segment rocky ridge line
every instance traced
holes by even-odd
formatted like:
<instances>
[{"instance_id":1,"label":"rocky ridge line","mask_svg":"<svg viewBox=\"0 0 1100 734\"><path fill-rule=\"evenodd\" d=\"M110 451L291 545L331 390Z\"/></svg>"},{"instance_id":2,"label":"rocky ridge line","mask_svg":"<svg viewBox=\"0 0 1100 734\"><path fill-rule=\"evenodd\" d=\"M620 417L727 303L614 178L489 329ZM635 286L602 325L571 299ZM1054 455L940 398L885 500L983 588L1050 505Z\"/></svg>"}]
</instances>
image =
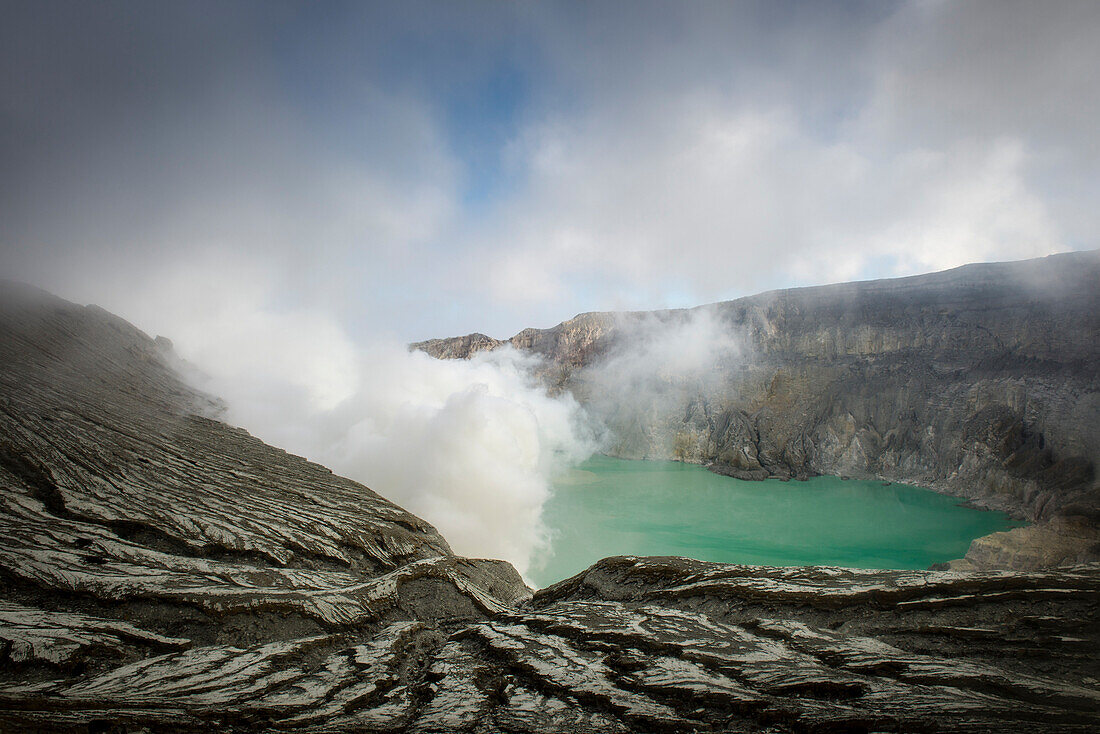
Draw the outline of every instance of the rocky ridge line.
<instances>
[{"instance_id":1,"label":"rocky ridge line","mask_svg":"<svg viewBox=\"0 0 1100 734\"><path fill-rule=\"evenodd\" d=\"M612 431L607 453L626 458L668 458L701 463L718 472L745 479L798 478L820 474L901 482L927 487L1042 523L1049 532L1016 532L975 549L971 565L1027 568L1100 559L1100 308L1100 250L1019 262L972 265L929 275L770 292L693 309L643 313L587 313L548 329L526 329L508 341L466 337L411 345L439 358L465 358L506 344L544 357L543 377L551 389L568 390ZM659 370L618 387L613 368L642 339L670 339L705 318L717 325L716 335L736 346L714 351L696 373L685 376Z\"/></svg>"}]
</instances>

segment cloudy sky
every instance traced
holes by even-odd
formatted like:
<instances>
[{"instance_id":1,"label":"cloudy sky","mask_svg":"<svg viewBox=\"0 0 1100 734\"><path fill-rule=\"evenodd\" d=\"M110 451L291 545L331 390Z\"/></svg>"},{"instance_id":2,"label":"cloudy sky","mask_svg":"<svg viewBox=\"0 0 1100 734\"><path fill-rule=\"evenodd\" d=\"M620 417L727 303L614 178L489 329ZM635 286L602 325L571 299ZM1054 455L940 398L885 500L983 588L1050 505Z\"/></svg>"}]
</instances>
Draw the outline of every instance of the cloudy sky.
<instances>
[{"instance_id":1,"label":"cloudy sky","mask_svg":"<svg viewBox=\"0 0 1100 734\"><path fill-rule=\"evenodd\" d=\"M186 335L230 319L245 329L296 330L320 340L368 344L380 331L404 341L478 331L504 338L527 326L550 326L581 311L694 305L782 287L926 272L975 261L1017 259L1100 245L1100 2L1078 2L526 2L4 2L0 2L0 272L78 301L102 303L153 332Z\"/></svg>"}]
</instances>

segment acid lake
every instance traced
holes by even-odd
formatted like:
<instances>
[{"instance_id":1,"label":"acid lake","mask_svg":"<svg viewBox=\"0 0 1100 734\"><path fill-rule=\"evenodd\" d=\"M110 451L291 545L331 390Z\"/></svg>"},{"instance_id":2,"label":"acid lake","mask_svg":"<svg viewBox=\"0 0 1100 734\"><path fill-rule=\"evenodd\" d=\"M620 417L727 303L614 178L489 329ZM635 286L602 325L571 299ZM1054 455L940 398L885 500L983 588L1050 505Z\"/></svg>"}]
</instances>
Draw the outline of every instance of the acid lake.
<instances>
[{"instance_id":1,"label":"acid lake","mask_svg":"<svg viewBox=\"0 0 1100 734\"><path fill-rule=\"evenodd\" d=\"M555 482L555 492L544 508L544 521L552 532L551 549L528 572L532 582L543 587L577 573L603 557L618 555L676 555L711 561L767 565L834 565L863 568L923 569L932 564L964 556L973 538L1023 525L1003 513L979 510L962 505L959 499L912 486L820 476L803 482L771 480L752 482L717 475L699 466L670 461L636 461L595 456Z\"/></svg>"}]
</instances>

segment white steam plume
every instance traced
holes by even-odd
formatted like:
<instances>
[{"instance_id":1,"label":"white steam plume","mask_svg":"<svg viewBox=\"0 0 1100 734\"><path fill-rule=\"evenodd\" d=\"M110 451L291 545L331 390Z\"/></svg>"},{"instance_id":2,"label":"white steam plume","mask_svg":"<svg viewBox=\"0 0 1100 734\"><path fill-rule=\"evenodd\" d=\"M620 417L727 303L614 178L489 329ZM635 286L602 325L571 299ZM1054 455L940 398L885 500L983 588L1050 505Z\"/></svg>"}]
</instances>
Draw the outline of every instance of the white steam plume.
<instances>
[{"instance_id":1,"label":"white steam plume","mask_svg":"<svg viewBox=\"0 0 1100 734\"><path fill-rule=\"evenodd\" d=\"M693 404L720 393L721 382L728 379L730 364L743 358L742 338L722 318L718 308L702 307L690 310L620 314L615 317L613 342L605 356L577 374L573 382L575 393L580 396L592 418L603 423L603 448L610 453L630 458L684 458L674 445L676 438L683 430Z\"/></svg>"},{"instance_id":2,"label":"white steam plume","mask_svg":"<svg viewBox=\"0 0 1100 734\"><path fill-rule=\"evenodd\" d=\"M740 355L739 342L715 308L616 316L613 345L603 360L578 372L571 384L586 410L567 392L550 396L535 376L547 370L536 357L507 348L479 354L470 360L437 360L393 340L374 337L366 349L353 343L338 322L324 311L280 306L278 279L222 257L169 269L152 287L104 305L115 312L156 314L138 325L173 338L178 354L207 375L195 385L227 402L226 419L268 442L318 462L360 482L435 525L459 555L508 559L524 574L550 540L541 516L555 473L592 453L598 446L592 424L602 422L611 430L603 449L624 456L670 457L683 406L699 394L714 393L726 362Z\"/></svg>"},{"instance_id":3,"label":"white steam plume","mask_svg":"<svg viewBox=\"0 0 1100 734\"><path fill-rule=\"evenodd\" d=\"M196 278L186 277L177 288L162 282L154 295L162 318L153 326L173 339L177 353L205 376L185 375L199 388L223 399L228 407L224 418L266 441L323 464L358 481L435 525L459 555L509 560L523 574L549 540L540 516L555 473L587 457L594 447L582 410L570 394L550 397L532 376L538 365L535 358L506 348L465 361L439 361L392 340L375 340L367 350L356 347L335 321L318 312L287 311L269 306L270 287L244 287L245 278L233 279L237 288L215 288L220 297L203 300L207 311L192 319ZM231 275L204 272L204 281ZM174 312L166 304L180 304Z\"/></svg>"},{"instance_id":4,"label":"white steam plume","mask_svg":"<svg viewBox=\"0 0 1100 734\"><path fill-rule=\"evenodd\" d=\"M585 458L592 450L581 411L571 395L551 397L531 377L535 360L510 348L481 354L468 361L441 361L418 352L390 349L374 350L361 369L361 383L355 395L324 416L325 426L334 431L316 451L335 470L363 481L377 491L435 524L459 554L507 559L524 574L536 553L545 548L549 538L541 520L542 507L550 495L550 479L559 471Z\"/></svg>"},{"instance_id":5,"label":"white steam plume","mask_svg":"<svg viewBox=\"0 0 1100 734\"><path fill-rule=\"evenodd\" d=\"M627 313L617 315L615 346L598 366L599 372L620 380L626 378L631 382L653 379L708 380L729 360L739 357L742 347L740 339L723 320L715 306L706 306L688 310Z\"/></svg>"}]
</instances>

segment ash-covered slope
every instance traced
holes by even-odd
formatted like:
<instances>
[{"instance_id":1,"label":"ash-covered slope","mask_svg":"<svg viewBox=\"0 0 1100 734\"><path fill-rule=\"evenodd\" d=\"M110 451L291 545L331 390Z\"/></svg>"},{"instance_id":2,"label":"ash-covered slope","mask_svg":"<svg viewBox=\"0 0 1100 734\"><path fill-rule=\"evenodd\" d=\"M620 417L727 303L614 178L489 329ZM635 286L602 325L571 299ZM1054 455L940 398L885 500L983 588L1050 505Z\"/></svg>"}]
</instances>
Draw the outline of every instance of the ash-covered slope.
<instances>
[{"instance_id":1,"label":"ash-covered slope","mask_svg":"<svg viewBox=\"0 0 1100 734\"><path fill-rule=\"evenodd\" d=\"M777 569L700 563L681 559L611 558L533 598L507 563L456 558L430 526L357 484L207 417L212 401L184 386L167 366L163 348L124 322L95 307L81 308L30 289L5 286L0 307L0 731L60 731L749 732L864 731L1095 731L1100 724L1100 568L1091 565L1050 573L863 572L821 568Z\"/></svg>"},{"instance_id":2,"label":"ash-covered slope","mask_svg":"<svg viewBox=\"0 0 1100 734\"><path fill-rule=\"evenodd\" d=\"M81 308L32 289L9 286L0 291L0 412L0 466L6 480L23 484L46 509L64 518L94 523L182 554L293 566L343 566L375 574L418 559L451 554L448 546L434 528L358 484L332 474L329 470L268 446L245 433L204 416L216 413L217 402L186 387L167 365L166 342L156 343L122 320L96 307Z\"/></svg>"},{"instance_id":3,"label":"ash-covered slope","mask_svg":"<svg viewBox=\"0 0 1100 734\"><path fill-rule=\"evenodd\" d=\"M885 479L927 486L1038 520L1052 519L1083 541L1052 556L1000 553L1001 563L1028 565L1100 558L1096 521L1100 513L1100 279L1100 250L1013 263L977 264L924 276L778 291L689 310L642 313L590 313L545 330L526 329L505 343L465 337L413 345L439 357L468 357L473 351L508 344L545 356L548 384L571 392L612 430L611 454L629 458L675 458L707 464L719 472L750 479L821 474ZM618 367L630 358L635 342L674 341L702 319L714 324L708 338L730 340L737 348L700 350L707 362L686 375L655 361L645 381L634 371L621 377ZM644 368L650 346L634 362Z\"/></svg>"}]
</instances>

